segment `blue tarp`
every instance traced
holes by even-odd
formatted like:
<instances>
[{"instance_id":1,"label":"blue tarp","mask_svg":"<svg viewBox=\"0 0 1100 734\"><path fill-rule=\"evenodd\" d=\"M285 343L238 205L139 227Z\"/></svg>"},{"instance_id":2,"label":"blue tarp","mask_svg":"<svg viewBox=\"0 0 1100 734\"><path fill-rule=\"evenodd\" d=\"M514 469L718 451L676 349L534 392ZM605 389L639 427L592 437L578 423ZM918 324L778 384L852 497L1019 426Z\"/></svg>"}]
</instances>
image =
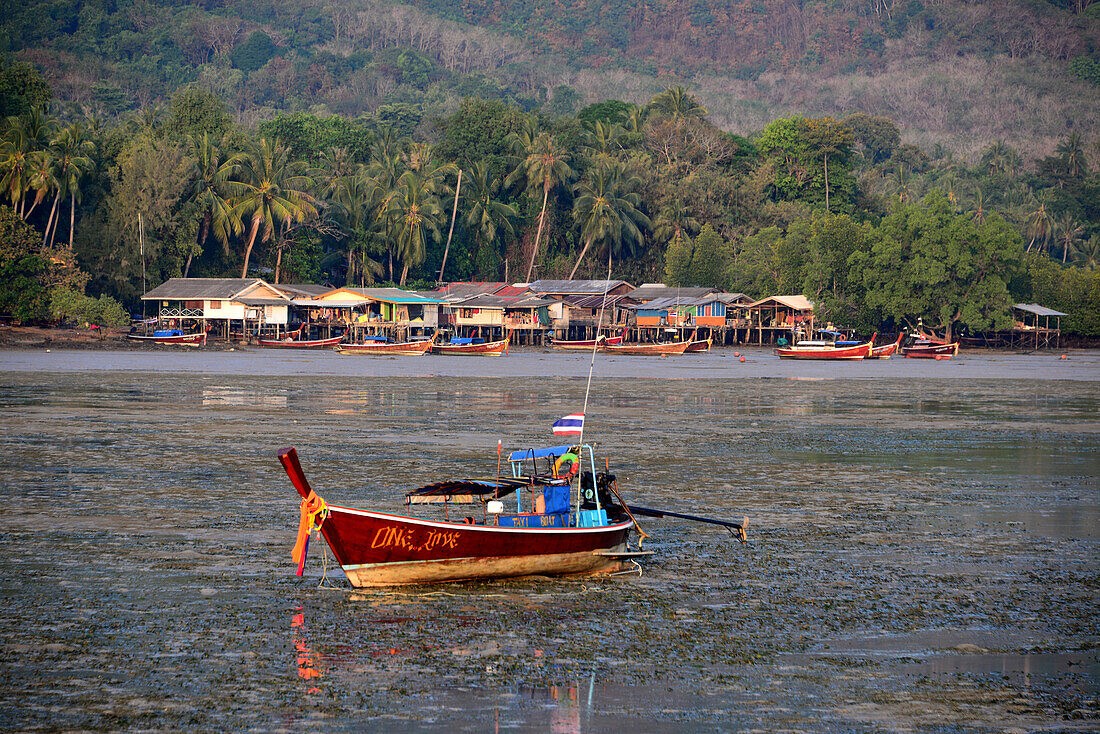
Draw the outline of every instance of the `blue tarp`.
<instances>
[{"instance_id":1,"label":"blue tarp","mask_svg":"<svg viewBox=\"0 0 1100 734\"><path fill-rule=\"evenodd\" d=\"M558 486L548 486L543 489L543 493L545 500L545 511L547 514L560 513L567 513L570 508L570 485L560 485Z\"/></svg>"},{"instance_id":2,"label":"blue tarp","mask_svg":"<svg viewBox=\"0 0 1100 734\"><path fill-rule=\"evenodd\" d=\"M538 449L531 449L511 452L508 460L514 462L540 458L559 457L568 452L573 447L570 445L564 445Z\"/></svg>"},{"instance_id":3,"label":"blue tarp","mask_svg":"<svg viewBox=\"0 0 1100 734\"><path fill-rule=\"evenodd\" d=\"M455 337L450 340L450 344L458 345L479 344L486 342L482 337Z\"/></svg>"}]
</instances>

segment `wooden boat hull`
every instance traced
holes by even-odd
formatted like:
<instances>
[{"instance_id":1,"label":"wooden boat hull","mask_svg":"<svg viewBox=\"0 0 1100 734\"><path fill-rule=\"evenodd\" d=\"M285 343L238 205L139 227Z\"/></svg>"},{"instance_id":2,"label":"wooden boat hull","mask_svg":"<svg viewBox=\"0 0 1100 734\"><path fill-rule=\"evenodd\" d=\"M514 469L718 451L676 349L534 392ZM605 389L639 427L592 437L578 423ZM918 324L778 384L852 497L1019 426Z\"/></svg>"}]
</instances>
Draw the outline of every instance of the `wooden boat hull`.
<instances>
[{"instance_id":1,"label":"wooden boat hull","mask_svg":"<svg viewBox=\"0 0 1100 734\"><path fill-rule=\"evenodd\" d=\"M690 341L685 353L698 352L709 352L712 345L712 340L709 338L705 340L694 340Z\"/></svg>"},{"instance_id":2,"label":"wooden boat hull","mask_svg":"<svg viewBox=\"0 0 1100 734\"><path fill-rule=\"evenodd\" d=\"M285 340L261 339L256 342L258 346L266 348L297 349L305 349L333 347L340 343L346 335L346 333L337 337L332 337L324 339L312 340Z\"/></svg>"},{"instance_id":3,"label":"wooden boat hull","mask_svg":"<svg viewBox=\"0 0 1100 734\"><path fill-rule=\"evenodd\" d=\"M797 346L784 348L776 348L775 353L782 359L827 360L861 360L866 358L870 355L872 348L872 341L848 347L816 347L799 349Z\"/></svg>"},{"instance_id":4,"label":"wooden boat hull","mask_svg":"<svg viewBox=\"0 0 1100 734\"><path fill-rule=\"evenodd\" d=\"M425 341L389 343L340 344L337 348L340 354L349 355L393 355L416 356L425 354L432 350L432 340L423 340Z\"/></svg>"},{"instance_id":5,"label":"wooden boat hull","mask_svg":"<svg viewBox=\"0 0 1100 734\"><path fill-rule=\"evenodd\" d=\"M942 359L957 356L959 349L959 343L956 342L948 344L940 344L920 345L902 348L902 353L905 358L926 358L931 359L938 358Z\"/></svg>"},{"instance_id":6,"label":"wooden boat hull","mask_svg":"<svg viewBox=\"0 0 1100 734\"><path fill-rule=\"evenodd\" d=\"M579 351L590 350L597 344L597 340L579 340L567 341L555 340L550 343L551 348L558 350L575 350ZM622 343L622 336L606 338L600 338L598 348L602 349L605 345L617 345Z\"/></svg>"},{"instance_id":7,"label":"wooden boat hull","mask_svg":"<svg viewBox=\"0 0 1100 734\"><path fill-rule=\"evenodd\" d=\"M901 343L903 335L899 335L898 339L894 342L886 345L872 347L871 353L868 358L873 359L888 359L895 354Z\"/></svg>"},{"instance_id":8,"label":"wooden boat hull","mask_svg":"<svg viewBox=\"0 0 1100 734\"><path fill-rule=\"evenodd\" d=\"M128 338L137 341L161 344L174 344L195 345L204 346L207 342L207 334L204 332L197 334L187 334L175 336L152 336L128 335Z\"/></svg>"},{"instance_id":9,"label":"wooden boat hull","mask_svg":"<svg viewBox=\"0 0 1100 734\"><path fill-rule=\"evenodd\" d=\"M508 353L509 339L477 344L435 344L431 350L433 354L476 356L500 356Z\"/></svg>"},{"instance_id":10,"label":"wooden boat hull","mask_svg":"<svg viewBox=\"0 0 1100 734\"><path fill-rule=\"evenodd\" d=\"M386 586L536 575L590 575L618 571L622 562L613 554L625 551L627 535L633 525L630 521L599 528L507 528L430 520L338 506L328 505L329 515L321 525L321 531L352 585L356 587Z\"/></svg>"},{"instance_id":11,"label":"wooden boat hull","mask_svg":"<svg viewBox=\"0 0 1100 734\"><path fill-rule=\"evenodd\" d=\"M629 344L609 345L604 348L606 352L613 354L640 355L679 355L686 352L692 342L684 341L685 342L646 344Z\"/></svg>"}]
</instances>

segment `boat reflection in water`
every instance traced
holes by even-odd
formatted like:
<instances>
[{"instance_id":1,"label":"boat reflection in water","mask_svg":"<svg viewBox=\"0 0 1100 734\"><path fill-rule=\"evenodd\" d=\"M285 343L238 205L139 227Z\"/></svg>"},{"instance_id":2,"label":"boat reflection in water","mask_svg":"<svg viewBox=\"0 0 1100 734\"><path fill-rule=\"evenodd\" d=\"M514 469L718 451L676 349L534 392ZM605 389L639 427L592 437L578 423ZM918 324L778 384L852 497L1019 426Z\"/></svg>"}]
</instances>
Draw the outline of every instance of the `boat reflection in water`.
<instances>
[{"instance_id":1,"label":"boat reflection in water","mask_svg":"<svg viewBox=\"0 0 1100 734\"><path fill-rule=\"evenodd\" d=\"M294 632L293 642L296 650L296 665L298 677L307 681L322 677L323 674L319 668L320 655L312 650L309 646L305 636L306 632L304 621L304 614L302 610L292 617L291 627ZM319 693L320 689L312 686L307 692L312 693ZM298 610L302 609L299 605Z\"/></svg>"}]
</instances>

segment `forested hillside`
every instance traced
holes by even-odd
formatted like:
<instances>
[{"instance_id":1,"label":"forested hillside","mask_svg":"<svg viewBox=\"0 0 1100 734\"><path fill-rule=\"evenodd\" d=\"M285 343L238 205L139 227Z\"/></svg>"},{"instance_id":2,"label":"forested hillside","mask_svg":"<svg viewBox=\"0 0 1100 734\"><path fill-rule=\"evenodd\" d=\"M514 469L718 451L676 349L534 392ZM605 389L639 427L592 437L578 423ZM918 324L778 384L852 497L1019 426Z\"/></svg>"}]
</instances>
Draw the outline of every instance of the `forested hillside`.
<instances>
[{"instance_id":1,"label":"forested hillside","mask_svg":"<svg viewBox=\"0 0 1100 734\"><path fill-rule=\"evenodd\" d=\"M271 280L432 286L438 279L527 280L538 277L603 277L610 259L616 278L724 288L754 295L804 292L824 318L864 329L893 329L921 318L946 330L1004 328L1013 301L1036 301L1072 314L1062 324L1076 334L1100 336L1100 184L1092 46L1097 5L1016 4L1016 15L1067 29L1061 49L1035 44L1011 51L984 23L1010 13L1007 3L736 3L716 22L711 4L642 3L635 20L607 19L579 2L535 5L426 2L420 8L371 0L289 3L243 0L182 5L133 0L104 3L53 0L10 11L0 68L0 316L35 319L99 315L123 321L114 299L135 310L142 291L174 276L262 276ZM794 34L794 26L847 29L830 49L807 55L819 32ZM894 78L906 90L883 115L884 79ZM985 96L953 97L957 84L986 85ZM1013 132L993 138L971 126L977 120ZM687 43L653 19L666 18L698 43ZM849 96L821 105L821 95L842 85ZM1043 109L1039 119L1011 101L1019 97ZM604 32L607 43L584 40Z\"/></svg>"},{"instance_id":2,"label":"forested hillside","mask_svg":"<svg viewBox=\"0 0 1100 734\"><path fill-rule=\"evenodd\" d=\"M0 49L36 65L60 99L109 116L167 100L179 86L195 83L223 98L245 123L296 110L356 115L396 104L410 104L429 116L452 111L461 99L473 95L511 100L526 108L543 105L559 113L574 113L587 103L612 98L642 104L667 86L684 84L706 105L714 124L728 131L748 135L777 117L793 114L841 116L857 111L896 119L906 140L928 148L938 143L970 158L993 140L1003 139L1027 158L1049 155L1071 127L1092 142L1100 129L1100 107L1094 103L1100 81L1100 7L1085 0L746 0L731 3L708 0L552 0L422 0L408 5L382 0L203 0L190 3L161 0L43 0L12 4L0 28Z\"/></svg>"}]
</instances>

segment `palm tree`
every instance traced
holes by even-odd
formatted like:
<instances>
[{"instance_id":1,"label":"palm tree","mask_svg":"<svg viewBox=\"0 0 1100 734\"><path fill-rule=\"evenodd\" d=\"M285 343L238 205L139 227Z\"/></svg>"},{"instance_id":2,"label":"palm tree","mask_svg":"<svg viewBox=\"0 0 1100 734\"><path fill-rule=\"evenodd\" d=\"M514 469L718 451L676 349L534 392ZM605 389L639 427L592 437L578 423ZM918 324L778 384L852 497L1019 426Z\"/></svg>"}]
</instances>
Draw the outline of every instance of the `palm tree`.
<instances>
[{"instance_id":1,"label":"palm tree","mask_svg":"<svg viewBox=\"0 0 1100 734\"><path fill-rule=\"evenodd\" d=\"M1079 266L1086 270L1092 271L1100 268L1100 237L1095 235L1086 240L1082 240L1075 248L1073 255L1073 262Z\"/></svg>"},{"instance_id":2,"label":"palm tree","mask_svg":"<svg viewBox=\"0 0 1100 734\"><path fill-rule=\"evenodd\" d=\"M196 205L202 216L196 238L200 254L210 233L222 244L225 254L229 253L229 242L233 232L240 230L240 224L234 222L231 205L228 200L227 184L236 167L237 157L225 157L219 147L210 140L208 133L204 132L201 137L196 135L191 138L191 152L193 157L192 182L188 199ZM188 254L183 276L187 277L194 252Z\"/></svg>"},{"instance_id":3,"label":"palm tree","mask_svg":"<svg viewBox=\"0 0 1100 734\"><path fill-rule=\"evenodd\" d=\"M241 277L245 279L251 253L257 237L263 242L269 241L278 225L289 221L300 222L318 213L318 202L308 191L313 184L312 178L305 174L306 166L302 161L289 161L289 149L277 141L270 142L264 137L238 158L233 175L226 185L231 195L231 216L239 228L247 217L251 220Z\"/></svg>"},{"instance_id":4,"label":"palm tree","mask_svg":"<svg viewBox=\"0 0 1100 734\"><path fill-rule=\"evenodd\" d=\"M1042 238L1041 248L1045 249L1052 233L1053 219L1047 207L1050 199L1049 190L1044 190L1036 200L1037 208L1028 214L1028 233L1031 237L1026 252L1030 252L1037 239Z\"/></svg>"},{"instance_id":5,"label":"palm tree","mask_svg":"<svg viewBox=\"0 0 1100 734\"><path fill-rule=\"evenodd\" d=\"M1057 242L1062 245L1063 251L1063 257L1062 259L1063 265L1066 261L1070 250L1076 248L1077 244L1080 240L1080 236L1083 231L1083 227L1079 225L1070 213L1064 213L1057 223Z\"/></svg>"},{"instance_id":6,"label":"palm tree","mask_svg":"<svg viewBox=\"0 0 1100 734\"><path fill-rule=\"evenodd\" d=\"M364 286L372 284L376 276L383 272L383 266L371 257L368 249L384 250L381 234L381 224L377 221L376 212L380 209L383 198L388 192L382 188L374 178L368 175L366 166L359 166L355 173L341 177L334 182L335 187L330 198L330 210L337 218L342 220L342 228L347 234L347 247L345 253L347 272L347 285L357 281Z\"/></svg>"},{"instance_id":7,"label":"palm tree","mask_svg":"<svg viewBox=\"0 0 1100 734\"><path fill-rule=\"evenodd\" d=\"M515 208L496 199L502 184L499 179L490 180L487 166L484 161L477 161L470 175L470 205L465 217L465 223L472 231L479 247L500 239L516 237L512 221L519 216Z\"/></svg>"},{"instance_id":8,"label":"palm tree","mask_svg":"<svg viewBox=\"0 0 1100 734\"><path fill-rule=\"evenodd\" d=\"M11 157L5 156L4 180L8 183L9 193L18 200L21 219L26 220L37 206L57 185L53 156L50 144L59 126L57 120L48 116L41 108L34 108L22 117L8 117L9 128L4 138ZM26 208L25 197L31 190L35 191L35 197L29 209Z\"/></svg>"},{"instance_id":9,"label":"palm tree","mask_svg":"<svg viewBox=\"0 0 1100 734\"><path fill-rule=\"evenodd\" d=\"M976 222L980 225L984 224L988 212L984 207L984 191L979 187L975 187L974 191L975 201L975 207L972 213Z\"/></svg>"},{"instance_id":10,"label":"palm tree","mask_svg":"<svg viewBox=\"0 0 1100 734\"><path fill-rule=\"evenodd\" d=\"M682 241L685 236L692 236L701 229L701 225L690 213L679 199L674 199L660 210L654 224L654 236L658 242L668 244Z\"/></svg>"},{"instance_id":11,"label":"palm tree","mask_svg":"<svg viewBox=\"0 0 1100 734\"><path fill-rule=\"evenodd\" d=\"M438 240L440 236L440 223L444 214L430 180L412 171L406 171L401 177L398 188L388 199L386 216L391 223L397 254L403 265L399 286L405 284L410 267L425 262L428 240L430 236Z\"/></svg>"},{"instance_id":12,"label":"palm tree","mask_svg":"<svg viewBox=\"0 0 1100 734\"><path fill-rule=\"evenodd\" d=\"M1080 135L1077 131L1071 133L1065 141L1057 146L1056 151L1065 166L1068 173L1075 178L1087 175L1087 161Z\"/></svg>"},{"instance_id":13,"label":"palm tree","mask_svg":"<svg viewBox=\"0 0 1100 734\"><path fill-rule=\"evenodd\" d=\"M529 191L542 189L542 204L536 236L525 278L529 282L545 222L547 207L550 193L559 186L567 183L575 175L569 165L570 155L568 151L546 132L535 134L533 126L528 126L513 135L513 144L519 163L506 180L506 185L513 186L522 180Z\"/></svg>"},{"instance_id":14,"label":"palm tree","mask_svg":"<svg viewBox=\"0 0 1100 734\"><path fill-rule=\"evenodd\" d=\"M56 174L55 161L52 151L45 149L34 151L28 158L29 165L27 185L29 190L35 191L35 197L29 209L24 212L23 216L24 220L28 219L38 205L59 186Z\"/></svg>"},{"instance_id":15,"label":"palm tree","mask_svg":"<svg viewBox=\"0 0 1100 734\"><path fill-rule=\"evenodd\" d=\"M611 161L615 153L621 150L620 140L626 132L619 124L607 124L602 121L596 120L588 129L589 144L586 146L589 153L599 163L606 163Z\"/></svg>"},{"instance_id":16,"label":"palm tree","mask_svg":"<svg viewBox=\"0 0 1100 734\"><path fill-rule=\"evenodd\" d=\"M94 165L95 144L87 136L86 130L81 123L75 122L63 128L54 141L54 147L57 152L59 185L58 197L68 193L70 200L70 226L68 246L72 251L75 226L75 206L80 197L80 185L84 176Z\"/></svg>"},{"instance_id":17,"label":"palm tree","mask_svg":"<svg viewBox=\"0 0 1100 734\"><path fill-rule=\"evenodd\" d=\"M668 87L664 92L655 96L651 101L649 106L664 113L675 120L702 120L707 114L707 110L699 104L684 86Z\"/></svg>"},{"instance_id":18,"label":"palm tree","mask_svg":"<svg viewBox=\"0 0 1100 734\"><path fill-rule=\"evenodd\" d=\"M980 162L981 166L987 169L990 176L1000 172L1010 176L1015 174L1018 170L1020 165L1020 159L1018 153L1003 140L997 140L984 151Z\"/></svg>"},{"instance_id":19,"label":"palm tree","mask_svg":"<svg viewBox=\"0 0 1100 734\"><path fill-rule=\"evenodd\" d=\"M643 185L640 177L626 174L621 166L598 166L590 180L581 181L576 188L577 196L574 203L573 216L585 243L569 277L573 278L589 248L594 243L608 248L610 256L621 255L623 250L631 249L642 241L641 226L651 227L652 223L640 210L641 198L636 189Z\"/></svg>"},{"instance_id":20,"label":"palm tree","mask_svg":"<svg viewBox=\"0 0 1100 734\"><path fill-rule=\"evenodd\" d=\"M24 206L25 195L29 189L29 182L31 162L30 157L33 152L30 148L28 139L17 126L10 126L0 146L0 186L10 199L13 207L21 217Z\"/></svg>"}]
</instances>

